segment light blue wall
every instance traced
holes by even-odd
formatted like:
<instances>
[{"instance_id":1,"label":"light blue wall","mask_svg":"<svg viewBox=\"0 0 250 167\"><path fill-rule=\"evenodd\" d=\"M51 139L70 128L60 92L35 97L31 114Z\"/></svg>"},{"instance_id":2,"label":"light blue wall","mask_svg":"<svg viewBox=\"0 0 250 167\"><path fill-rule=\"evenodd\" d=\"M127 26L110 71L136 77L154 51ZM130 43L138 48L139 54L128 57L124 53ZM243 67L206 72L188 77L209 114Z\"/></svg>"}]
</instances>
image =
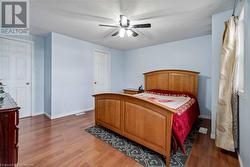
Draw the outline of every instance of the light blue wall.
<instances>
[{"instance_id":1,"label":"light blue wall","mask_svg":"<svg viewBox=\"0 0 250 167\"><path fill-rule=\"evenodd\" d=\"M211 86L212 90L211 95L212 99L211 104L212 108L211 109L212 116L211 133L211 137L214 138L215 136L215 124L217 108L218 95L219 87L219 83L220 63L220 57L221 59L220 53L221 55L222 40L224 29L224 22L229 19L229 18L232 14L232 10L216 14L212 16L212 63L210 64L211 66Z\"/></svg>"},{"instance_id":2,"label":"light blue wall","mask_svg":"<svg viewBox=\"0 0 250 167\"><path fill-rule=\"evenodd\" d=\"M209 35L180 41L167 43L159 45L142 48L129 51L125 52L125 87L132 88L137 88L141 85L143 85L143 73L154 70L165 69L178 69L191 70L195 71L200 72L199 83L199 97L198 97L202 115L210 115L211 103L211 90L210 86L211 66L211 36Z\"/></svg>"},{"instance_id":3,"label":"light blue wall","mask_svg":"<svg viewBox=\"0 0 250 167\"><path fill-rule=\"evenodd\" d=\"M34 74L35 82L35 108L33 112L33 114L40 114L44 113L44 38L39 36L30 36L30 38L28 38L34 42L34 68L35 76Z\"/></svg>"},{"instance_id":4,"label":"light blue wall","mask_svg":"<svg viewBox=\"0 0 250 167\"><path fill-rule=\"evenodd\" d=\"M45 46L44 51L45 49L44 64L44 113L48 116L50 117L51 115L51 73L52 53L52 35L51 33L46 37L45 42Z\"/></svg>"},{"instance_id":5,"label":"light blue wall","mask_svg":"<svg viewBox=\"0 0 250 167\"><path fill-rule=\"evenodd\" d=\"M250 67L250 20L250 0L247 0L244 6L245 25L244 29L245 45L244 43L245 49L245 58L245 63L244 70L245 68L244 85L245 85L244 92L240 98L240 111L239 115L240 119L240 157L242 161L242 166L246 167L250 166L250 148L249 144L250 138L250 129L249 131L250 123L250 110L249 112L250 106L250 75L249 71Z\"/></svg>"},{"instance_id":6,"label":"light blue wall","mask_svg":"<svg viewBox=\"0 0 250 167\"><path fill-rule=\"evenodd\" d=\"M39 36L33 35L25 35L23 36L9 36L10 38L14 38L24 40L33 42L34 46L34 59L32 62L34 63L33 68L34 66L34 80L32 80L36 83L32 83L34 86L35 93L34 102L34 108L33 115L35 115L42 114L44 111L44 38Z\"/></svg>"},{"instance_id":7,"label":"light blue wall","mask_svg":"<svg viewBox=\"0 0 250 167\"><path fill-rule=\"evenodd\" d=\"M51 117L54 118L93 109L93 97L92 99L93 92L94 72L93 51L98 50L109 52L111 55L111 87L112 91L118 92L122 90L124 86L123 85L123 53L117 50L111 49L73 38L56 33L52 33L52 43L47 45L51 45L52 50L51 59Z\"/></svg>"},{"instance_id":8,"label":"light blue wall","mask_svg":"<svg viewBox=\"0 0 250 167\"><path fill-rule=\"evenodd\" d=\"M125 65L124 60L125 60L123 52L111 49L108 50L110 51L112 56L111 59L111 88L113 92L122 92L124 88L125 85L124 80L125 82L124 75L124 71Z\"/></svg>"}]
</instances>

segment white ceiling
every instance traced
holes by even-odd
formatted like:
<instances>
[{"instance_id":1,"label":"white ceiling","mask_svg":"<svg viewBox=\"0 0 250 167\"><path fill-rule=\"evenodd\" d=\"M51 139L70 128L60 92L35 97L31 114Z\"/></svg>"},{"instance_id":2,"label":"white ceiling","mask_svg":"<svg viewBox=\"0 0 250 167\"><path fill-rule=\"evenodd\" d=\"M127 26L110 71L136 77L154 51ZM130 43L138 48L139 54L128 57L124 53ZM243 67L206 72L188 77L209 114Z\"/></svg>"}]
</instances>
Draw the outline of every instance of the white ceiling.
<instances>
[{"instance_id":1,"label":"white ceiling","mask_svg":"<svg viewBox=\"0 0 250 167\"><path fill-rule=\"evenodd\" d=\"M116 49L125 50L148 46L166 42L179 40L210 34L211 32L211 16L216 13L224 11L233 8L233 0L31 0L31 34L43 35L49 32L56 32L80 39ZM136 38L130 37L120 38L119 36L111 37L111 34L115 32L115 28L98 27L98 24L117 24L119 19L120 14L126 15L130 20L132 24L139 23L151 23L152 28L148 29L137 29L139 34Z\"/></svg>"}]
</instances>

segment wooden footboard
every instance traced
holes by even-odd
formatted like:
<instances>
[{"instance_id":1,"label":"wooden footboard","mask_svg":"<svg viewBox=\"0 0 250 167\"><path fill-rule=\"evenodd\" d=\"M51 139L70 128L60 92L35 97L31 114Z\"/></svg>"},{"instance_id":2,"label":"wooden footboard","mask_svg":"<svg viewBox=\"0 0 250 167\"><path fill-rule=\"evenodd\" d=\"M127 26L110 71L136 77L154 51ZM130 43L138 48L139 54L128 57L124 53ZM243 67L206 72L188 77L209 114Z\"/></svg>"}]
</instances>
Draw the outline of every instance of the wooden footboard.
<instances>
[{"instance_id":1,"label":"wooden footboard","mask_svg":"<svg viewBox=\"0 0 250 167\"><path fill-rule=\"evenodd\" d=\"M102 126L107 128L113 131L153 150L161 154L166 156L166 166L169 166L170 162L171 141L172 123L173 110L164 106L157 104L153 102L129 95L112 93L104 93L100 94L94 95L95 99L95 123Z\"/></svg>"}]
</instances>

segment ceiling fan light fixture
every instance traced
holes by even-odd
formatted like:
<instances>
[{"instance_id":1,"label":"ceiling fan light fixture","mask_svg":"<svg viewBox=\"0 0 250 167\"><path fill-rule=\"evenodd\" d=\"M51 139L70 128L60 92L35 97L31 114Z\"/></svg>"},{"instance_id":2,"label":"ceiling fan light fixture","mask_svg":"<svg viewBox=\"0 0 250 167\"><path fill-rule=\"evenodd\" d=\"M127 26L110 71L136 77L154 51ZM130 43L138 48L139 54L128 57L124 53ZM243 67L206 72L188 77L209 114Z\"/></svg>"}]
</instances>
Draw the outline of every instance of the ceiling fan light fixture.
<instances>
[{"instance_id":1,"label":"ceiling fan light fixture","mask_svg":"<svg viewBox=\"0 0 250 167\"><path fill-rule=\"evenodd\" d=\"M126 32L129 38L133 33L129 28Z\"/></svg>"},{"instance_id":2,"label":"ceiling fan light fixture","mask_svg":"<svg viewBox=\"0 0 250 167\"><path fill-rule=\"evenodd\" d=\"M123 26L127 26L128 24L128 20L126 16L122 15L120 17L121 25Z\"/></svg>"},{"instance_id":3,"label":"ceiling fan light fixture","mask_svg":"<svg viewBox=\"0 0 250 167\"><path fill-rule=\"evenodd\" d=\"M144 24L136 24L130 25L130 21L126 16L122 15L120 15L119 25L117 24L118 25L103 24L99 24L99 26L105 27L118 28L120 29L115 29L117 30L110 35L113 37L118 35L121 37L119 38L124 38L127 33L127 35L128 37L133 36L133 37L137 37L139 35L134 29L144 28L143 29L147 28L151 28L151 24L150 23Z\"/></svg>"},{"instance_id":4,"label":"ceiling fan light fixture","mask_svg":"<svg viewBox=\"0 0 250 167\"><path fill-rule=\"evenodd\" d=\"M119 31L119 35L122 39L125 35L125 31L126 32L124 28L121 28Z\"/></svg>"}]
</instances>

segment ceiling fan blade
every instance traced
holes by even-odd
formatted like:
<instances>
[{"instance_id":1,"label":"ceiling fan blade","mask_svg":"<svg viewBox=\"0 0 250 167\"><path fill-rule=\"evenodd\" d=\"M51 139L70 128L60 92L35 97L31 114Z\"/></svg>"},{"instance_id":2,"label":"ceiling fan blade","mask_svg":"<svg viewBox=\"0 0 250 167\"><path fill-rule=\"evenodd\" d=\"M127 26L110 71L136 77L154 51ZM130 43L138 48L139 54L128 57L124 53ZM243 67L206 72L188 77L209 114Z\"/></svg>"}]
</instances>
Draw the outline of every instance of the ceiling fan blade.
<instances>
[{"instance_id":1,"label":"ceiling fan blade","mask_svg":"<svg viewBox=\"0 0 250 167\"><path fill-rule=\"evenodd\" d=\"M120 26L112 25L100 24L99 25L99 26L108 27L118 28Z\"/></svg>"},{"instance_id":2,"label":"ceiling fan blade","mask_svg":"<svg viewBox=\"0 0 250 167\"><path fill-rule=\"evenodd\" d=\"M138 34L146 39L151 41L152 39L153 41L152 35L147 31L143 32L139 30L142 30L140 29L134 29L135 32L138 33ZM144 33L146 32L146 34Z\"/></svg>"},{"instance_id":3,"label":"ceiling fan blade","mask_svg":"<svg viewBox=\"0 0 250 167\"><path fill-rule=\"evenodd\" d=\"M113 34L111 35L114 36L115 36L119 34L119 31L117 31Z\"/></svg>"},{"instance_id":4,"label":"ceiling fan blade","mask_svg":"<svg viewBox=\"0 0 250 167\"><path fill-rule=\"evenodd\" d=\"M149 24L137 24L132 26L132 28L151 28L151 24L147 23Z\"/></svg>"},{"instance_id":5,"label":"ceiling fan blade","mask_svg":"<svg viewBox=\"0 0 250 167\"><path fill-rule=\"evenodd\" d=\"M134 37L135 37L139 35L139 34L134 31L135 30L129 29L133 32L132 35Z\"/></svg>"},{"instance_id":6,"label":"ceiling fan blade","mask_svg":"<svg viewBox=\"0 0 250 167\"><path fill-rule=\"evenodd\" d=\"M105 38L109 38L109 37L113 35L111 34L114 34L117 30L117 28L110 28L112 29L108 29L110 30L106 32L108 33L104 33L106 34L102 37L105 39Z\"/></svg>"}]
</instances>

